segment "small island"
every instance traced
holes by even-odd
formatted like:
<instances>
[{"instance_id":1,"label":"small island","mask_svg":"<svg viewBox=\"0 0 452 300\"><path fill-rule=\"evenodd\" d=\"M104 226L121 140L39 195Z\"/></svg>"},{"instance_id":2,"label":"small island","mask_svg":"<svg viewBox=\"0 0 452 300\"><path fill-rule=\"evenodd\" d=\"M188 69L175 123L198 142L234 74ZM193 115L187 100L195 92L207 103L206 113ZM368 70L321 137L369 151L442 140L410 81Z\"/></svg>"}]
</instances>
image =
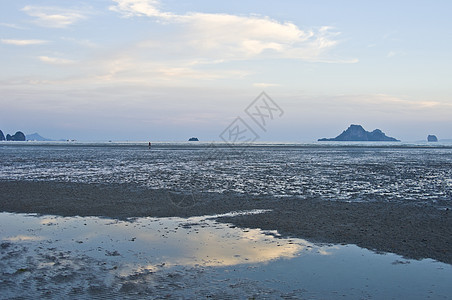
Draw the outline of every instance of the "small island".
<instances>
[{"instance_id":1,"label":"small island","mask_svg":"<svg viewBox=\"0 0 452 300\"><path fill-rule=\"evenodd\" d=\"M195 137L191 137L188 141L199 141L199 139Z\"/></svg>"},{"instance_id":2,"label":"small island","mask_svg":"<svg viewBox=\"0 0 452 300\"><path fill-rule=\"evenodd\" d=\"M438 138L434 135L428 135L427 140L429 142L438 142Z\"/></svg>"},{"instance_id":3,"label":"small island","mask_svg":"<svg viewBox=\"0 0 452 300\"><path fill-rule=\"evenodd\" d=\"M349 128L341 133L341 134L334 138L322 138L317 141L372 141L395 142L400 142L396 138L386 136L380 129L376 129L372 132L366 131L361 125L357 125L351 124Z\"/></svg>"}]
</instances>

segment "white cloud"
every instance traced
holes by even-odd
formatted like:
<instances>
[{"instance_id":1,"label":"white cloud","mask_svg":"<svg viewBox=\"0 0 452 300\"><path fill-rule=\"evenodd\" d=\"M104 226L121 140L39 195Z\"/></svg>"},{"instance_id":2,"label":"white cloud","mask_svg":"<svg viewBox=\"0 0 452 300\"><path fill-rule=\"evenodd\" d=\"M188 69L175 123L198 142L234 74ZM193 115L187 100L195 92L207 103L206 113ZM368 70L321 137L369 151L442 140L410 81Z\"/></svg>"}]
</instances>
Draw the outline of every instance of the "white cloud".
<instances>
[{"instance_id":1,"label":"white cloud","mask_svg":"<svg viewBox=\"0 0 452 300\"><path fill-rule=\"evenodd\" d=\"M109 9L122 13L125 17L142 16L151 17L163 23L180 24L179 32L167 37L167 41L161 47L177 51L183 49L186 55L200 56L216 60L238 60L254 58L287 58L311 61L336 61L327 55L327 51L339 43L337 39L338 32L334 32L332 28L326 26L315 29L302 29L290 22L280 22L267 17L253 16L240 16L228 14L198 13L176 14L169 12L162 12L159 7L159 0L113 0L117 4ZM336 62L357 62L353 60L339 60Z\"/></svg>"},{"instance_id":2,"label":"white cloud","mask_svg":"<svg viewBox=\"0 0 452 300\"><path fill-rule=\"evenodd\" d=\"M397 55L397 52L393 51L390 51L387 55L388 59L389 58L393 57Z\"/></svg>"},{"instance_id":3,"label":"white cloud","mask_svg":"<svg viewBox=\"0 0 452 300\"><path fill-rule=\"evenodd\" d=\"M111 6L110 9L121 13L128 17L133 16L138 16L159 17L168 17L173 15L168 13L163 13L159 10L158 6L160 4L158 0L112 0L118 4L115 6Z\"/></svg>"},{"instance_id":4,"label":"white cloud","mask_svg":"<svg viewBox=\"0 0 452 300\"><path fill-rule=\"evenodd\" d=\"M388 58L392 58L396 56L404 56L406 53L402 51L389 51L386 57Z\"/></svg>"},{"instance_id":5,"label":"white cloud","mask_svg":"<svg viewBox=\"0 0 452 300\"><path fill-rule=\"evenodd\" d=\"M163 28L165 35L158 35L154 38L126 44L128 47L103 49L90 41L75 39L71 37L61 37L65 42L79 43L87 47L101 49L97 53L79 58L77 62L56 56L37 56L38 60L44 63L58 65L66 65L64 76L57 79L41 80L42 84L52 85L57 84L78 85L131 84L147 86L152 85L186 85L190 82L230 79L237 80L251 75L256 72L239 64L227 65L227 62L256 59L292 59L322 62L349 63L356 61L338 59L329 55L329 50L336 46L338 33L326 26L313 29L303 29L291 22L282 22L266 17L252 15L246 16L218 13L191 13L179 14L162 11L158 0L113 0L116 4L109 9L123 14L125 18L139 17L152 18ZM26 6L23 10L30 15L36 17L36 21L40 26L57 27L65 27L84 18L80 10L73 10L50 7ZM254 86L262 88L277 85L270 83L257 81Z\"/></svg>"},{"instance_id":6,"label":"white cloud","mask_svg":"<svg viewBox=\"0 0 452 300\"><path fill-rule=\"evenodd\" d=\"M99 48L99 44L87 39L77 39L70 37L61 37L62 42L63 41L66 41L74 44L89 48Z\"/></svg>"},{"instance_id":7,"label":"white cloud","mask_svg":"<svg viewBox=\"0 0 452 300\"><path fill-rule=\"evenodd\" d=\"M63 28L73 24L78 21L85 18L85 17L80 11L71 9L65 9L54 7L29 6L25 6L22 10L29 15L36 18L35 23L39 25L39 26L57 28Z\"/></svg>"},{"instance_id":8,"label":"white cloud","mask_svg":"<svg viewBox=\"0 0 452 300\"><path fill-rule=\"evenodd\" d=\"M7 27L11 28L16 29L22 30L26 28L19 26L15 24L8 23L4 23L0 22L0 26Z\"/></svg>"},{"instance_id":9,"label":"white cloud","mask_svg":"<svg viewBox=\"0 0 452 300\"><path fill-rule=\"evenodd\" d=\"M272 87L276 87L280 86L280 84L268 83L254 83L253 86L263 88Z\"/></svg>"},{"instance_id":10,"label":"white cloud","mask_svg":"<svg viewBox=\"0 0 452 300\"><path fill-rule=\"evenodd\" d=\"M393 114L397 114L401 111L407 112L419 112L423 113L427 110L445 111L449 112L452 107L451 103L425 99L421 100L411 99L410 98L385 94L375 94L371 95L352 95L335 97L341 105L348 103L350 107L358 108L363 107L377 111L385 111Z\"/></svg>"},{"instance_id":11,"label":"white cloud","mask_svg":"<svg viewBox=\"0 0 452 300\"><path fill-rule=\"evenodd\" d=\"M138 57L134 57L131 55L124 55L116 57L106 57L95 62L95 69L91 72L98 74L93 78L88 80L92 82L103 83L132 83L147 86L173 85L178 83L182 84L192 80L214 80L228 78L240 78L249 75L250 71L234 70L212 69L206 70L198 69L193 67L192 62L182 63L184 62L160 62L143 60Z\"/></svg>"},{"instance_id":12,"label":"white cloud","mask_svg":"<svg viewBox=\"0 0 452 300\"><path fill-rule=\"evenodd\" d=\"M20 46L36 45L48 43L48 41L42 40L38 40L34 39L30 40L9 39L1 39L1 42L4 44Z\"/></svg>"},{"instance_id":13,"label":"white cloud","mask_svg":"<svg viewBox=\"0 0 452 300\"><path fill-rule=\"evenodd\" d=\"M52 57L44 56L38 56L39 60L46 63L64 65L69 64L73 64L74 62L74 61L66 59Z\"/></svg>"}]
</instances>

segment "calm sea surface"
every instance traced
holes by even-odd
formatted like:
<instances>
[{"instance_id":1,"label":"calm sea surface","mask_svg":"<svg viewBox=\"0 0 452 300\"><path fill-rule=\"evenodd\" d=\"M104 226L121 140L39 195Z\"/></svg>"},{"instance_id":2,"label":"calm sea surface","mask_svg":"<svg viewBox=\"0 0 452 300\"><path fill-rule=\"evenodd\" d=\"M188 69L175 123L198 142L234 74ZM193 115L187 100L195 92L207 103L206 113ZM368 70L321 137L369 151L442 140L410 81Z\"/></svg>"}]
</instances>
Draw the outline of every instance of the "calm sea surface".
<instances>
[{"instance_id":1,"label":"calm sea surface","mask_svg":"<svg viewBox=\"0 0 452 300\"><path fill-rule=\"evenodd\" d=\"M408 201L421 205L431 205L441 208L452 207L452 145L436 144L413 145L397 143L393 144L380 143L358 144L254 144L247 147L229 147L223 144L181 143L154 143L150 150L147 143L45 143L33 142L19 143L0 143L1 158L0 180L21 180L96 183L126 183L151 188L162 188L185 192L233 192L250 195L296 196L302 198L312 197L342 201Z\"/></svg>"}]
</instances>

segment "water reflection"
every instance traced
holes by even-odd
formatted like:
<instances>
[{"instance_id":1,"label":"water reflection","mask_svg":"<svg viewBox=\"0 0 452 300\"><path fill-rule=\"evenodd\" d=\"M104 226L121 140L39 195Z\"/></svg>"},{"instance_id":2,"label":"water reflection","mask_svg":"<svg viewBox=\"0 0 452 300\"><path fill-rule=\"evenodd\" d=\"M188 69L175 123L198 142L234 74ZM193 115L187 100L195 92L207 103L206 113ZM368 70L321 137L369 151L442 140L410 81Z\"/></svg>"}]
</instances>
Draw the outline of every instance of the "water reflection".
<instances>
[{"instance_id":1,"label":"water reflection","mask_svg":"<svg viewBox=\"0 0 452 300\"><path fill-rule=\"evenodd\" d=\"M110 298L133 299L146 297L197 298L309 298L334 299L340 296L350 298L445 298L452 293L450 282L452 275L452 266L428 260L420 261L407 260L393 254L380 255L351 245L332 245L319 246L300 239L281 239L276 232L266 232L255 229L243 229L217 222L210 217L180 218L142 218L126 221L88 217L75 217L37 216L18 214L0 213L0 295L7 298L21 297L60 298Z\"/></svg>"},{"instance_id":2,"label":"water reflection","mask_svg":"<svg viewBox=\"0 0 452 300\"><path fill-rule=\"evenodd\" d=\"M116 262L121 262L122 270L133 271L137 268L154 269L163 264L167 266L229 266L246 263L260 263L281 258L292 258L305 249L312 249L312 245L305 241L299 240L295 243L290 240L277 238L275 233L267 232L256 229L241 229L203 217L199 217L187 219L175 218L141 218L128 221L122 221L89 217L66 218L53 216L46 216L40 217L2 213L0 217L0 227L9 229L1 234L2 242L14 242L43 241L55 248L69 250L75 253L82 253L97 259L113 256Z\"/></svg>"}]
</instances>

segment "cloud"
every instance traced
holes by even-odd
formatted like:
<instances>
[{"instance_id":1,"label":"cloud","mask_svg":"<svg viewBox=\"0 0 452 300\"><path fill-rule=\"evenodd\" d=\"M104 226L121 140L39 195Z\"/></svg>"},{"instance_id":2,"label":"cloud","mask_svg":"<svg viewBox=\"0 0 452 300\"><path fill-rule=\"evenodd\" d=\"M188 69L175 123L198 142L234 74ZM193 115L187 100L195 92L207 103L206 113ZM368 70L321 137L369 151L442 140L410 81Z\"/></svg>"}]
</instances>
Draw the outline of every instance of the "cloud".
<instances>
[{"instance_id":1,"label":"cloud","mask_svg":"<svg viewBox=\"0 0 452 300\"><path fill-rule=\"evenodd\" d=\"M193 80L205 80L209 81L227 78L241 78L250 74L250 71L238 70L211 69L205 70L193 67L193 62L182 62L178 61L172 62L165 61L159 62L140 59L140 57L127 54L116 57L106 57L95 62L96 69L92 73L98 73L93 79L88 80L100 83L126 83L141 84L147 86L173 85L178 83L182 83Z\"/></svg>"},{"instance_id":2,"label":"cloud","mask_svg":"<svg viewBox=\"0 0 452 300\"><path fill-rule=\"evenodd\" d=\"M385 56L388 58L392 58L396 56L402 56L406 55L406 53L402 51L389 51L387 55Z\"/></svg>"},{"instance_id":3,"label":"cloud","mask_svg":"<svg viewBox=\"0 0 452 300\"><path fill-rule=\"evenodd\" d=\"M48 43L48 41L42 40L38 40L34 39L30 40L9 39L1 39L0 41L4 44L20 46L36 45Z\"/></svg>"},{"instance_id":4,"label":"cloud","mask_svg":"<svg viewBox=\"0 0 452 300\"><path fill-rule=\"evenodd\" d=\"M404 114L410 114L414 113L419 114L426 114L433 111L438 112L446 112L449 114L452 108L452 104L445 101L440 101L425 99L419 100L406 97L384 94L369 94L365 95L348 95L332 97L332 103L328 104L332 109L332 111L338 110L335 103L340 106L346 105L346 106L354 109L363 111L367 110L373 112L383 112L388 114L401 116L400 112L404 111Z\"/></svg>"},{"instance_id":5,"label":"cloud","mask_svg":"<svg viewBox=\"0 0 452 300\"><path fill-rule=\"evenodd\" d=\"M387 55L388 59L389 58L393 57L397 55L397 52L393 51L390 51Z\"/></svg>"},{"instance_id":6,"label":"cloud","mask_svg":"<svg viewBox=\"0 0 452 300\"><path fill-rule=\"evenodd\" d=\"M99 48L100 45L88 39L78 39L70 37L61 37L62 42L63 41L72 43L83 47L90 48Z\"/></svg>"},{"instance_id":7,"label":"cloud","mask_svg":"<svg viewBox=\"0 0 452 300\"><path fill-rule=\"evenodd\" d=\"M158 7L160 4L158 0L112 0L118 4L115 6L111 6L110 9L114 11L119 12L123 14L128 17L135 16L162 17L169 17L174 15L167 13L162 13Z\"/></svg>"},{"instance_id":8,"label":"cloud","mask_svg":"<svg viewBox=\"0 0 452 300\"><path fill-rule=\"evenodd\" d=\"M392 105L397 105L401 108L397 111L403 111L403 108L409 108L415 110L423 111L424 109L433 108L439 108L439 107L451 109L452 108L452 104L447 102L443 102L430 100L419 100L407 99L404 97L400 97L391 95L383 94L377 94L372 97L369 97L369 101L377 105L379 104Z\"/></svg>"},{"instance_id":9,"label":"cloud","mask_svg":"<svg viewBox=\"0 0 452 300\"><path fill-rule=\"evenodd\" d=\"M8 23L4 23L0 22L0 26L7 27L11 28L16 29L22 30L26 28L19 26L15 24Z\"/></svg>"},{"instance_id":10,"label":"cloud","mask_svg":"<svg viewBox=\"0 0 452 300\"><path fill-rule=\"evenodd\" d=\"M35 23L39 25L39 26L57 28L64 28L75 23L80 20L86 18L80 11L71 9L66 9L54 7L29 6L25 6L22 10L29 15L36 18Z\"/></svg>"},{"instance_id":11,"label":"cloud","mask_svg":"<svg viewBox=\"0 0 452 300\"><path fill-rule=\"evenodd\" d=\"M176 51L181 48L188 55L207 57L216 60L243 60L253 58L282 58L297 59L309 61L325 61L332 62L336 61L327 55L327 51L338 44L337 37L340 33L327 26L314 29L302 29L290 22L280 22L267 17L257 16L240 16L229 14L197 13L178 14L160 11L158 0L114 0L115 6L110 7L111 10L122 13L126 17L150 17L163 24L172 24L179 25L179 31L167 37L167 41L162 47ZM355 62L354 60L338 60L340 63ZM153 47L158 47L158 43Z\"/></svg>"},{"instance_id":12,"label":"cloud","mask_svg":"<svg viewBox=\"0 0 452 300\"><path fill-rule=\"evenodd\" d=\"M38 56L39 60L46 63L53 64L64 65L76 63L74 61L66 59L52 57L44 56Z\"/></svg>"},{"instance_id":13,"label":"cloud","mask_svg":"<svg viewBox=\"0 0 452 300\"><path fill-rule=\"evenodd\" d=\"M86 47L98 49L91 55L77 57L77 62L55 56L36 55L37 59L44 63L56 65L66 65L65 76L50 79L40 78L42 84L92 85L129 84L146 86L153 85L186 85L190 82L207 81L220 81L226 79L239 80L257 72L248 65L234 64L238 61L277 59L294 59L304 61L343 63L349 63L354 61L332 57L329 52L339 43L338 34L333 28L326 26L315 28L302 28L291 22L282 22L263 16L250 15L242 16L220 13L202 13L198 12L178 14L164 11L157 0L113 0L115 4L110 10L120 13L126 18L149 18L155 22L152 38L143 39L119 48L102 48L88 40L78 40L73 37L60 37L66 42L82 44ZM22 10L36 18L35 22L42 26L59 28L68 26L84 18L84 10L66 9L51 7L27 6ZM276 85L255 79L248 83L258 82L254 86L262 88Z\"/></svg>"},{"instance_id":14,"label":"cloud","mask_svg":"<svg viewBox=\"0 0 452 300\"><path fill-rule=\"evenodd\" d=\"M276 87L280 86L280 84L268 83L254 83L253 86L263 88L272 87Z\"/></svg>"}]
</instances>

